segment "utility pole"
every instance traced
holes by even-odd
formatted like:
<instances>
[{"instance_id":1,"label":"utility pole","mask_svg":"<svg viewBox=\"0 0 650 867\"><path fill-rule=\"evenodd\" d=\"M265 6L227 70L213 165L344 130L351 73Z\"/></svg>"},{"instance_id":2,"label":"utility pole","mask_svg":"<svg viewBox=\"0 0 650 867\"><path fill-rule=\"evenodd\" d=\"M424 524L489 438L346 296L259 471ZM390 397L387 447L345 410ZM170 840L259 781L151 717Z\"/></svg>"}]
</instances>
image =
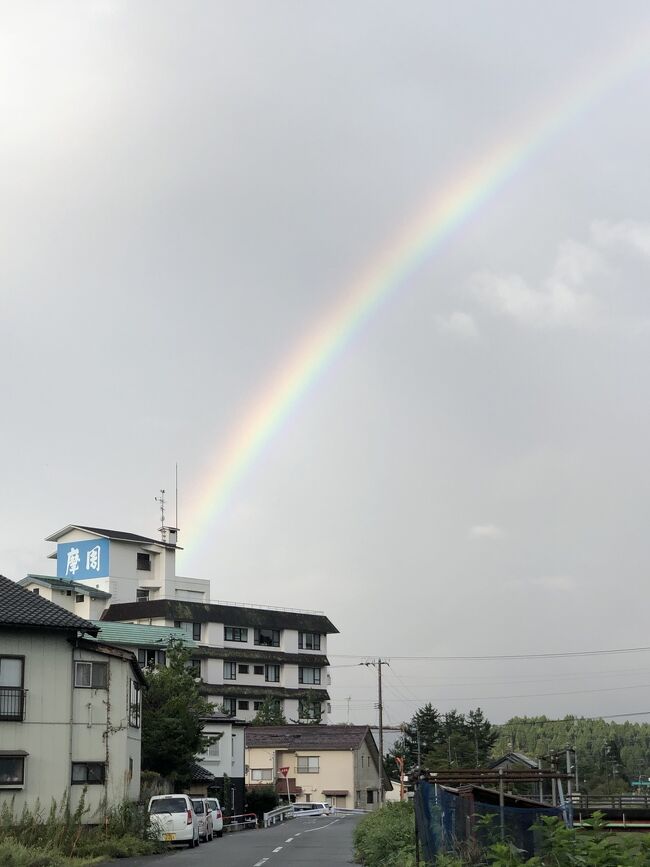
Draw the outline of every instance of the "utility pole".
<instances>
[{"instance_id":1,"label":"utility pole","mask_svg":"<svg viewBox=\"0 0 650 867\"><path fill-rule=\"evenodd\" d=\"M378 741L379 758L378 767L379 774L378 789L378 799L380 806L384 801L383 776L383 711L382 688L382 666L389 665L388 661L378 658L377 661L361 663L363 665L376 667L378 674L378 726L379 730Z\"/></svg>"}]
</instances>

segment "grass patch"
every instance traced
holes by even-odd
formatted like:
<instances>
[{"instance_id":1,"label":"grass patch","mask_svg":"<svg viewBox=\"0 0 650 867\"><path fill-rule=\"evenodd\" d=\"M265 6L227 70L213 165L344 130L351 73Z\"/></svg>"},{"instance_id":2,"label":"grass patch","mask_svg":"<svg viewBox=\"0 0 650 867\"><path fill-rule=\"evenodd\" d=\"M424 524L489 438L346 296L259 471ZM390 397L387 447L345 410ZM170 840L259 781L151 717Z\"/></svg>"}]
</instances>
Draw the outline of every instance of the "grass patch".
<instances>
[{"instance_id":1,"label":"grass patch","mask_svg":"<svg viewBox=\"0 0 650 867\"><path fill-rule=\"evenodd\" d=\"M72 812L67 795L57 804L54 800L46 813L37 802L32 809L25 807L19 814L15 814L13 801L3 803L0 813L0 867L85 867L103 860L153 854L164 851L166 845L153 838L145 808L128 802L103 811L102 825L90 826L82 823L88 812L82 796L79 806Z\"/></svg>"},{"instance_id":2,"label":"grass patch","mask_svg":"<svg viewBox=\"0 0 650 867\"><path fill-rule=\"evenodd\" d=\"M414 810L411 802L399 802L386 805L364 817L357 826L354 833L355 859L366 867L412 867L415 863L415 844L414 839L415 829Z\"/></svg>"}]
</instances>

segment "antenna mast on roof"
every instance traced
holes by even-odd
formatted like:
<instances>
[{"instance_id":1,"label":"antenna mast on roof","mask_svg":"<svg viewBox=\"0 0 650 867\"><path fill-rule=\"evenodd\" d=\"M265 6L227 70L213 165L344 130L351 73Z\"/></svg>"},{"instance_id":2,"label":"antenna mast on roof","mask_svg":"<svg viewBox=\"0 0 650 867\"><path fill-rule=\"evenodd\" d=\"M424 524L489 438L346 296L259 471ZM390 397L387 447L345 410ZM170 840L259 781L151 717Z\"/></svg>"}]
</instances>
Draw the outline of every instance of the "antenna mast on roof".
<instances>
[{"instance_id":1,"label":"antenna mast on roof","mask_svg":"<svg viewBox=\"0 0 650 867\"><path fill-rule=\"evenodd\" d=\"M155 497L155 501L159 503L160 507L161 519L161 526L159 532L161 533L162 541L166 542L167 529L165 525L165 507L166 503L165 496L165 489L160 489L160 497Z\"/></svg>"}]
</instances>

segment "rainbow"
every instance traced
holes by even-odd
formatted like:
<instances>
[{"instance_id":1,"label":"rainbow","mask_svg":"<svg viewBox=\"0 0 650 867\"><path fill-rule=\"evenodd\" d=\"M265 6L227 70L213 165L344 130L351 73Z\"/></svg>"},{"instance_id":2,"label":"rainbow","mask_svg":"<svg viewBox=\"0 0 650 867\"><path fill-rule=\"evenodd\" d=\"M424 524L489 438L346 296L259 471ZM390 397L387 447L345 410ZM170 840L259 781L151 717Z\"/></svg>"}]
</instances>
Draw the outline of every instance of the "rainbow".
<instances>
[{"instance_id":1,"label":"rainbow","mask_svg":"<svg viewBox=\"0 0 650 867\"><path fill-rule=\"evenodd\" d=\"M184 541L189 556L194 556L230 500L234 491L304 396L385 301L405 285L414 272L429 258L544 147L574 121L594 106L610 89L645 68L650 58L650 41L645 30L620 47L613 57L601 59L562 92L560 99L549 103L466 170L445 191L436 190L421 209L340 294L337 300L302 338L250 405L223 447L220 443L212 464L205 475L190 507Z\"/></svg>"}]
</instances>

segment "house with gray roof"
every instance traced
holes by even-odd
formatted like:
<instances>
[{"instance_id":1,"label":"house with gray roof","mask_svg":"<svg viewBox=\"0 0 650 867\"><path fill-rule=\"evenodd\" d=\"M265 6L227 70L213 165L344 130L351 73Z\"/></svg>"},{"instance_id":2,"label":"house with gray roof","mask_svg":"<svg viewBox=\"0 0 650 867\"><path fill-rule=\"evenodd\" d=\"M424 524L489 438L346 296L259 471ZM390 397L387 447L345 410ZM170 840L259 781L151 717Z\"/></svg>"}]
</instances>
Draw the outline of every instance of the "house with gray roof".
<instances>
[{"instance_id":1,"label":"house with gray roof","mask_svg":"<svg viewBox=\"0 0 650 867\"><path fill-rule=\"evenodd\" d=\"M337 725L318 726L310 725L288 725L284 726L255 726L246 729L246 745L247 785L274 785L278 794L296 803L325 802L343 808L374 808L381 804L381 792L390 790L392 785L379 759L378 748L369 726Z\"/></svg>"},{"instance_id":2,"label":"house with gray roof","mask_svg":"<svg viewBox=\"0 0 650 867\"><path fill-rule=\"evenodd\" d=\"M141 691L146 684L134 653L98 640L100 627L23 586L0 575L0 807L11 804L18 815L24 805L33 807L37 800L47 809L53 798L59 803L68 792L72 809L76 808L84 791L88 811L84 817L87 822L100 822L102 810L127 798L135 801L139 797L141 738Z\"/></svg>"}]
</instances>

